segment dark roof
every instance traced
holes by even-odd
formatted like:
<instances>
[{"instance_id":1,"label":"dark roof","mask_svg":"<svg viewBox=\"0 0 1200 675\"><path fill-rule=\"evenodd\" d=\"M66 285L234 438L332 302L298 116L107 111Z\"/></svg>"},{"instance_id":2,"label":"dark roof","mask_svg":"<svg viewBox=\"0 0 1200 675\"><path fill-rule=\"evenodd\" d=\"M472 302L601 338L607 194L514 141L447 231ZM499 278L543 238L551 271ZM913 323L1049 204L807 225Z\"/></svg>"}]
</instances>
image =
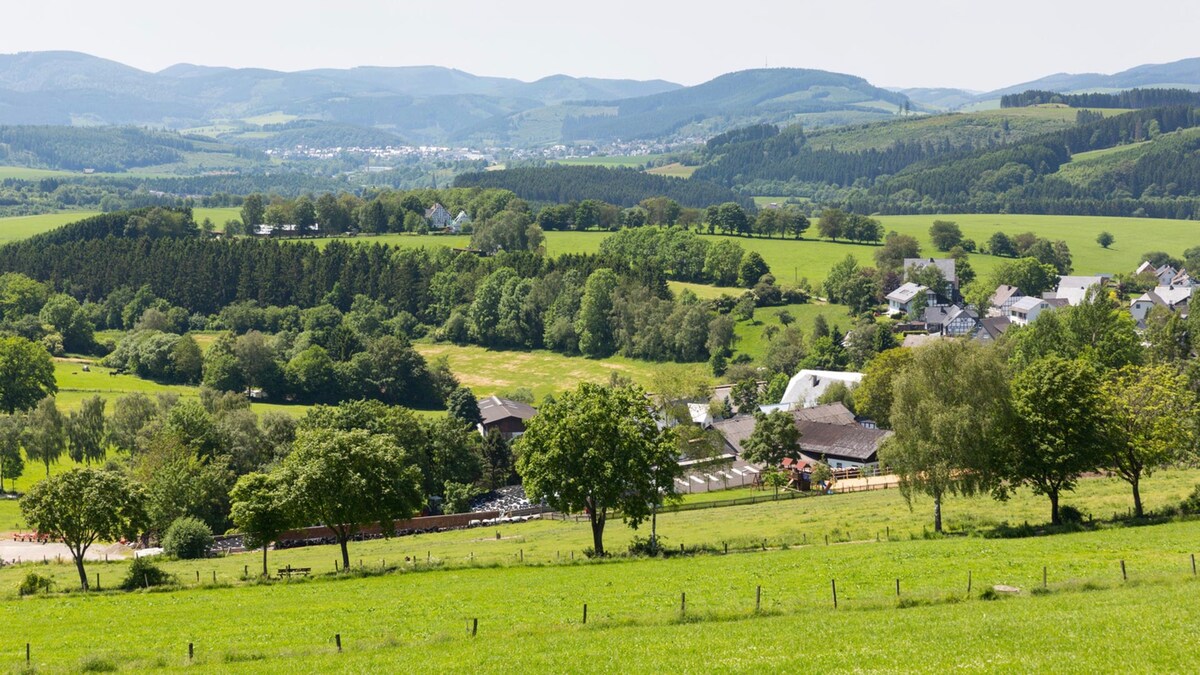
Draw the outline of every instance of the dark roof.
<instances>
[{"instance_id":1,"label":"dark roof","mask_svg":"<svg viewBox=\"0 0 1200 675\"><path fill-rule=\"evenodd\" d=\"M537 410L531 406L520 402L499 398L493 395L477 402L483 425L487 426L508 418L515 418L523 420L529 419L537 414Z\"/></svg>"},{"instance_id":2,"label":"dark roof","mask_svg":"<svg viewBox=\"0 0 1200 675\"><path fill-rule=\"evenodd\" d=\"M870 429L857 425L845 425L803 421L796 424L801 433L800 444L802 452L813 459L819 459L823 456L843 458L861 462L872 462L877 460L878 445L893 432L876 429Z\"/></svg>"},{"instance_id":3,"label":"dark roof","mask_svg":"<svg viewBox=\"0 0 1200 675\"><path fill-rule=\"evenodd\" d=\"M857 424L854 414L839 401L831 404L819 405L814 407L794 410L792 412L793 417L798 424L803 421L818 422L847 426Z\"/></svg>"},{"instance_id":4,"label":"dark roof","mask_svg":"<svg viewBox=\"0 0 1200 675\"><path fill-rule=\"evenodd\" d=\"M937 267L942 273L947 282L957 285L956 264L955 260L952 258L939 259L935 258L905 258L903 264L906 271L911 267L915 267L919 269L932 265Z\"/></svg>"},{"instance_id":5,"label":"dark roof","mask_svg":"<svg viewBox=\"0 0 1200 675\"><path fill-rule=\"evenodd\" d=\"M807 409L792 411L798 429L801 433L800 451L814 459L819 459L822 455L864 462L875 461L875 454L881 441L893 432L866 428L856 423L853 414L840 403L836 403ZM730 448L741 456L743 452L743 444L751 435L756 425L753 415L739 415L735 417L716 422L712 427L721 433Z\"/></svg>"},{"instance_id":6,"label":"dark roof","mask_svg":"<svg viewBox=\"0 0 1200 675\"><path fill-rule=\"evenodd\" d=\"M997 339L1008 329L1011 324L1009 317L1002 316L1000 317L990 317L986 318L981 321L983 331L992 339Z\"/></svg>"},{"instance_id":7,"label":"dark roof","mask_svg":"<svg viewBox=\"0 0 1200 675\"><path fill-rule=\"evenodd\" d=\"M755 418L751 415L737 415L737 416L715 422L712 427L720 432L730 447L740 456L743 452L742 443L750 437L755 427Z\"/></svg>"}]
</instances>

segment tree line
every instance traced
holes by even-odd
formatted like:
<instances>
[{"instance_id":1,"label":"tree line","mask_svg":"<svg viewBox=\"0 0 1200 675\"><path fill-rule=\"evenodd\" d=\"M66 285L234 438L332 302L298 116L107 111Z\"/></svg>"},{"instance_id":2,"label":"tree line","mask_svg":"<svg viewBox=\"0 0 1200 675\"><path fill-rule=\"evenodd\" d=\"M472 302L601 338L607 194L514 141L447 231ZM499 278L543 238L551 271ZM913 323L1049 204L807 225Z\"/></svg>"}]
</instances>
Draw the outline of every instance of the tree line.
<instances>
[{"instance_id":1,"label":"tree line","mask_svg":"<svg viewBox=\"0 0 1200 675\"><path fill-rule=\"evenodd\" d=\"M1176 88L1136 88L1113 93L1092 92L1069 94L1043 90L1028 90L1018 93L1001 95L1000 108L1011 108L1050 104L1066 105L1073 108L1126 109L1134 109L1169 106L1200 106L1200 92Z\"/></svg>"},{"instance_id":2,"label":"tree line","mask_svg":"<svg viewBox=\"0 0 1200 675\"><path fill-rule=\"evenodd\" d=\"M699 208L731 201L740 203L744 208L754 210L752 201L729 190L701 178L682 179L655 175L632 169L612 169L594 166L550 166L537 168L516 168L497 171L472 172L461 174L455 179L455 187L479 187L505 189L528 201L559 204L594 199L625 207L633 207L646 198L665 196L686 207Z\"/></svg>"}]
</instances>

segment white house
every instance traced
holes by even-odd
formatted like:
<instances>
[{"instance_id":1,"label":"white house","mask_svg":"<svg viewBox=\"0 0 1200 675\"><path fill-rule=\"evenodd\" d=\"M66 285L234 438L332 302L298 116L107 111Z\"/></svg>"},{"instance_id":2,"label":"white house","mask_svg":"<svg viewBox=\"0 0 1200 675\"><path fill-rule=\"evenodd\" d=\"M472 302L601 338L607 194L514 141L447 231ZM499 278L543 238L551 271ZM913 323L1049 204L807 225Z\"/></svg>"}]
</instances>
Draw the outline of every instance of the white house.
<instances>
[{"instance_id":1,"label":"white house","mask_svg":"<svg viewBox=\"0 0 1200 675\"><path fill-rule=\"evenodd\" d=\"M1011 305L1009 309L1008 317L1011 324L1020 325L1026 325L1035 320L1043 311L1067 305L1067 301L1062 298L1040 298L1033 296L1026 296Z\"/></svg>"},{"instance_id":2,"label":"white house","mask_svg":"<svg viewBox=\"0 0 1200 675\"><path fill-rule=\"evenodd\" d=\"M790 380L780 401L780 405L786 405L791 409L812 407L818 404L818 400L833 382L841 382L851 388L858 385L863 379L863 373L811 370L802 370Z\"/></svg>"},{"instance_id":3,"label":"white house","mask_svg":"<svg viewBox=\"0 0 1200 675\"><path fill-rule=\"evenodd\" d=\"M1144 261L1137 269L1135 274L1140 275L1147 273L1152 273L1158 280L1159 285L1171 285L1180 271L1168 264L1157 268L1148 261Z\"/></svg>"},{"instance_id":4,"label":"white house","mask_svg":"<svg viewBox=\"0 0 1200 675\"><path fill-rule=\"evenodd\" d=\"M1160 286L1145 293L1131 303L1130 313L1140 328L1144 328L1146 316L1154 306L1164 306L1173 312L1186 311L1190 303L1190 297L1192 293L1192 286L1188 285L1172 286Z\"/></svg>"},{"instance_id":5,"label":"white house","mask_svg":"<svg viewBox=\"0 0 1200 675\"><path fill-rule=\"evenodd\" d=\"M440 203L436 203L425 212L425 217L432 229L446 229L452 223L453 218L449 212Z\"/></svg>"},{"instance_id":6,"label":"white house","mask_svg":"<svg viewBox=\"0 0 1200 675\"><path fill-rule=\"evenodd\" d=\"M1054 298L1065 299L1070 306L1080 305L1091 287L1104 284L1109 278L1105 275L1093 275L1091 276L1060 276L1058 285L1054 294Z\"/></svg>"},{"instance_id":7,"label":"white house","mask_svg":"<svg viewBox=\"0 0 1200 675\"><path fill-rule=\"evenodd\" d=\"M913 314L918 310L927 306L927 287L908 281L890 293L886 297L889 307L889 312L893 314L900 313L907 315Z\"/></svg>"},{"instance_id":8,"label":"white house","mask_svg":"<svg viewBox=\"0 0 1200 675\"><path fill-rule=\"evenodd\" d=\"M471 218L465 211L461 211L450 223L447 228L451 232L456 234L461 232L464 226L471 224Z\"/></svg>"}]
</instances>

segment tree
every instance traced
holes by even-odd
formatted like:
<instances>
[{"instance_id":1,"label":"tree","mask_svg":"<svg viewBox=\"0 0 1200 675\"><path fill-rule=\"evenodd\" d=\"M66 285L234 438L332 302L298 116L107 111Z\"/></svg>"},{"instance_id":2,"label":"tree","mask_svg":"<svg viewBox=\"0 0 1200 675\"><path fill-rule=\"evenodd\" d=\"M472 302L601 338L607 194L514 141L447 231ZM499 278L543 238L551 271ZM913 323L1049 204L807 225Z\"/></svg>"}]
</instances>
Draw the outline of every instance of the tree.
<instances>
[{"instance_id":1,"label":"tree","mask_svg":"<svg viewBox=\"0 0 1200 675\"><path fill-rule=\"evenodd\" d=\"M916 493L926 494L934 500L934 530L942 533L942 503L946 496L954 494L971 495L996 485L995 456L1009 430L1005 425L1009 415L1009 388L1004 368L995 351L971 341L940 341L912 352L912 364L895 375L890 422L895 433L880 449L881 461L899 476L901 493L909 503Z\"/></svg>"},{"instance_id":2,"label":"tree","mask_svg":"<svg viewBox=\"0 0 1200 675\"><path fill-rule=\"evenodd\" d=\"M54 373L54 365L49 353L40 345L20 337L0 337L0 411L10 414L32 408L45 397L55 394L58 390Z\"/></svg>"},{"instance_id":3,"label":"tree","mask_svg":"<svg viewBox=\"0 0 1200 675\"><path fill-rule=\"evenodd\" d=\"M708 247L703 268L703 274L717 286L733 286L736 282L744 252L741 246L736 242L728 240L721 240Z\"/></svg>"},{"instance_id":4,"label":"tree","mask_svg":"<svg viewBox=\"0 0 1200 675\"><path fill-rule=\"evenodd\" d=\"M613 305L613 294L617 286L617 277L611 268L600 268L590 274L585 283L575 330L579 336L579 349L587 357L603 357L611 355L616 347L614 340L611 316Z\"/></svg>"},{"instance_id":5,"label":"tree","mask_svg":"<svg viewBox=\"0 0 1200 675\"><path fill-rule=\"evenodd\" d=\"M799 443L801 435L790 411L777 410L770 413L755 412L755 426L749 438L743 444L745 451L743 456L747 461L777 469L785 458L798 459L800 450Z\"/></svg>"},{"instance_id":6,"label":"tree","mask_svg":"<svg viewBox=\"0 0 1200 675\"><path fill-rule=\"evenodd\" d=\"M913 356L912 350L905 348L897 348L882 352L867 364L862 381L855 389L854 396L859 413L875 422L879 428L892 429L890 416L894 400L894 385L897 378L912 362Z\"/></svg>"},{"instance_id":7,"label":"tree","mask_svg":"<svg viewBox=\"0 0 1200 675\"><path fill-rule=\"evenodd\" d=\"M675 494L672 475L678 472L676 447L671 430L660 432L641 388L634 386L608 387L582 382L578 387L544 406L528 424L525 432L517 441L517 468L529 499L546 501L550 506L563 512L586 511L591 525L594 555L605 556L603 533L609 511L619 510L628 524L635 528L643 522L661 500L670 498Z\"/></svg>"},{"instance_id":8,"label":"tree","mask_svg":"<svg viewBox=\"0 0 1200 675\"><path fill-rule=\"evenodd\" d=\"M1004 472L1011 483L1029 485L1035 493L1045 495L1051 500L1051 524L1061 524L1059 501L1062 492L1072 490L1080 474L1099 468L1104 463L1104 409L1100 389L1100 379L1092 365L1082 360L1069 360L1053 354L1035 362L1015 377L1012 383L1013 416L1009 434L1010 454Z\"/></svg>"},{"instance_id":9,"label":"tree","mask_svg":"<svg viewBox=\"0 0 1200 675\"><path fill-rule=\"evenodd\" d=\"M1149 366L1126 366L1106 380L1102 386L1109 433L1104 466L1129 483L1132 489L1135 516L1141 518L1144 513L1139 481L1156 470L1184 457L1195 445L1196 397L1187 385L1187 378L1168 365Z\"/></svg>"},{"instance_id":10,"label":"tree","mask_svg":"<svg viewBox=\"0 0 1200 675\"><path fill-rule=\"evenodd\" d=\"M745 414L753 412L759 404L760 400L759 386L755 377L749 377L736 382L730 391L729 397L739 414Z\"/></svg>"},{"instance_id":11,"label":"tree","mask_svg":"<svg viewBox=\"0 0 1200 675\"><path fill-rule=\"evenodd\" d=\"M46 474L49 478L51 464L57 462L64 452L67 440L64 417L57 407L55 398L47 396L38 403L37 407L26 415L24 444L29 460L42 462L46 468Z\"/></svg>"},{"instance_id":12,"label":"tree","mask_svg":"<svg viewBox=\"0 0 1200 675\"><path fill-rule=\"evenodd\" d=\"M821 236L836 241L839 237L843 235L848 224L849 220L848 214L836 208L825 208L819 216L818 227L818 231Z\"/></svg>"},{"instance_id":13,"label":"tree","mask_svg":"<svg viewBox=\"0 0 1200 675\"><path fill-rule=\"evenodd\" d=\"M331 530L341 549L343 566L349 568L348 542L367 523L377 523L386 536L394 532L394 520L407 518L419 510L423 502L420 470L412 464L412 457L390 437L361 430L310 429L299 432L294 450L281 466L281 480L288 488L287 500L290 508L301 522L322 524Z\"/></svg>"},{"instance_id":14,"label":"tree","mask_svg":"<svg viewBox=\"0 0 1200 675\"><path fill-rule=\"evenodd\" d=\"M918 240L910 235L897 233L893 231L886 235L883 246L874 253L876 264L880 270L902 270L904 259L920 258L920 246Z\"/></svg>"},{"instance_id":15,"label":"tree","mask_svg":"<svg viewBox=\"0 0 1200 675\"><path fill-rule=\"evenodd\" d=\"M138 435L157 414L157 409L153 401L143 393L134 393L120 397L114 402L113 413L107 424L108 442L125 452L132 453L136 449Z\"/></svg>"},{"instance_id":16,"label":"tree","mask_svg":"<svg viewBox=\"0 0 1200 675\"><path fill-rule=\"evenodd\" d=\"M1115 237L1108 231L1102 231L1096 238L1097 243L1107 250L1115 241Z\"/></svg>"},{"instance_id":17,"label":"tree","mask_svg":"<svg viewBox=\"0 0 1200 675\"><path fill-rule=\"evenodd\" d=\"M70 444L69 455L74 462L101 462L105 455L105 419L104 415L105 401L97 395L83 401L79 411L70 413L66 420L66 431Z\"/></svg>"},{"instance_id":18,"label":"tree","mask_svg":"<svg viewBox=\"0 0 1200 675\"><path fill-rule=\"evenodd\" d=\"M25 462L21 454L21 445L23 433L23 421L20 416L12 415L0 416L0 492L3 492L3 482L6 478L12 482L23 474Z\"/></svg>"},{"instance_id":19,"label":"tree","mask_svg":"<svg viewBox=\"0 0 1200 675\"><path fill-rule=\"evenodd\" d=\"M1034 258L1027 257L1003 262L998 265L992 275L991 287L993 292L998 285L1010 285L1016 287L1028 296L1038 297L1045 291L1054 287L1058 279L1058 274L1053 265L1042 264Z\"/></svg>"},{"instance_id":20,"label":"tree","mask_svg":"<svg viewBox=\"0 0 1200 675\"><path fill-rule=\"evenodd\" d=\"M501 432L495 429L490 429L484 439L482 451L489 488L494 489L508 485L513 469L513 458L510 444Z\"/></svg>"},{"instance_id":21,"label":"tree","mask_svg":"<svg viewBox=\"0 0 1200 675\"><path fill-rule=\"evenodd\" d=\"M1012 257L1017 255L1017 250L1011 238L1003 232L996 232L988 239L988 250L993 256L1008 257Z\"/></svg>"},{"instance_id":22,"label":"tree","mask_svg":"<svg viewBox=\"0 0 1200 675\"><path fill-rule=\"evenodd\" d=\"M961 243L963 239L963 235L961 230L957 223L951 221L935 220L932 224L929 231L930 238L939 251L948 251Z\"/></svg>"},{"instance_id":23,"label":"tree","mask_svg":"<svg viewBox=\"0 0 1200 675\"><path fill-rule=\"evenodd\" d=\"M747 287L751 287L758 283L759 279L770 272L769 267L757 251L752 251L745 255L740 264L738 273L740 285Z\"/></svg>"},{"instance_id":24,"label":"tree","mask_svg":"<svg viewBox=\"0 0 1200 675\"><path fill-rule=\"evenodd\" d=\"M471 389L461 385L451 393L447 400L447 414L473 429L482 423L482 418L479 409L477 400Z\"/></svg>"},{"instance_id":25,"label":"tree","mask_svg":"<svg viewBox=\"0 0 1200 675\"><path fill-rule=\"evenodd\" d=\"M244 198L241 210L241 221L247 229L248 233L253 232L254 227L264 222L265 207L263 197L258 194L251 194Z\"/></svg>"},{"instance_id":26,"label":"tree","mask_svg":"<svg viewBox=\"0 0 1200 675\"><path fill-rule=\"evenodd\" d=\"M231 518L235 526L245 537L244 545L248 548L261 547L263 554L263 577L268 577L267 554L269 545L290 528L292 521L285 507L285 491L276 476L260 473L250 473L241 477L229 494L232 502Z\"/></svg>"},{"instance_id":27,"label":"tree","mask_svg":"<svg viewBox=\"0 0 1200 675\"><path fill-rule=\"evenodd\" d=\"M86 591L90 587L84 565L84 556L92 544L99 540L116 540L122 537L133 538L144 523L143 497L139 489L118 472L91 468L76 468L37 483L21 500L20 505L25 521L36 531L57 537L69 548L78 572L82 589Z\"/></svg>"}]
</instances>

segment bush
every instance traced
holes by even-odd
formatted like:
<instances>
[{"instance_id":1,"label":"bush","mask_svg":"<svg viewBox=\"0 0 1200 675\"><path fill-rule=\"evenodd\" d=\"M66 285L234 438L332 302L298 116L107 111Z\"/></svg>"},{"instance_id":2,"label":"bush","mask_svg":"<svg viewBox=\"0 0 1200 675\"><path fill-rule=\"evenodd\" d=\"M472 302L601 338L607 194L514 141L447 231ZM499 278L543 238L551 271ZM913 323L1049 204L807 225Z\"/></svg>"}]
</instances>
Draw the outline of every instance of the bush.
<instances>
[{"instance_id":1,"label":"bush","mask_svg":"<svg viewBox=\"0 0 1200 675\"><path fill-rule=\"evenodd\" d=\"M1180 510L1185 514L1200 514L1200 484L1197 484L1189 496L1180 503Z\"/></svg>"},{"instance_id":2,"label":"bush","mask_svg":"<svg viewBox=\"0 0 1200 675\"><path fill-rule=\"evenodd\" d=\"M657 537L657 551L652 545L650 538L646 537L635 536L629 545L628 550L631 555L638 556L655 556L662 552L664 545L665 537Z\"/></svg>"},{"instance_id":3,"label":"bush","mask_svg":"<svg viewBox=\"0 0 1200 675\"><path fill-rule=\"evenodd\" d=\"M202 521L196 518L184 516L176 519L167 530L162 542L163 549L166 554L181 559L198 559L206 556L214 541L210 528Z\"/></svg>"},{"instance_id":4,"label":"bush","mask_svg":"<svg viewBox=\"0 0 1200 675\"><path fill-rule=\"evenodd\" d=\"M171 584L174 580L172 576L153 563L149 557L139 557L134 559L125 578L121 583L120 588L127 591Z\"/></svg>"},{"instance_id":5,"label":"bush","mask_svg":"<svg viewBox=\"0 0 1200 675\"><path fill-rule=\"evenodd\" d=\"M51 578L42 576L34 572L29 572L22 581L18 587L18 592L20 596L33 595L44 592L49 592L54 584L54 582Z\"/></svg>"},{"instance_id":6,"label":"bush","mask_svg":"<svg viewBox=\"0 0 1200 675\"><path fill-rule=\"evenodd\" d=\"M1074 507L1069 505L1064 505L1060 507L1060 519L1063 525L1079 525L1083 523L1085 519L1085 515L1081 511Z\"/></svg>"},{"instance_id":7,"label":"bush","mask_svg":"<svg viewBox=\"0 0 1200 675\"><path fill-rule=\"evenodd\" d=\"M111 661L102 657L94 656L90 656L82 661L79 667L79 672L116 672L119 668Z\"/></svg>"}]
</instances>

